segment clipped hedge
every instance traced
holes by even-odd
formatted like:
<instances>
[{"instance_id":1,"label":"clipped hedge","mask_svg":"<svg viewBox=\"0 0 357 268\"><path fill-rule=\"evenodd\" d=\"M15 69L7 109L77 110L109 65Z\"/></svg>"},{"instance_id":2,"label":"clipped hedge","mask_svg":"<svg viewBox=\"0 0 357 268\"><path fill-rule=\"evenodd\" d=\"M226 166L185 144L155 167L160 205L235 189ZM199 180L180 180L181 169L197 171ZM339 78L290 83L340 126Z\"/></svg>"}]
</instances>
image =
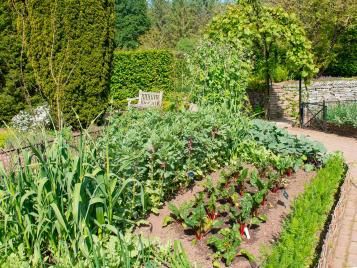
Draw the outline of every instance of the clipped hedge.
<instances>
[{"instance_id":1,"label":"clipped hedge","mask_svg":"<svg viewBox=\"0 0 357 268\"><path fill-rule=\"evenodd\" d=\"M175 56L172 51L164 50L139 50L135 51L114 51L113 67L111 81L111 99L112 97L114 107L121 108L125 107L127 102L126 98L137 97L139 90L148 91L160 91L169 92L174 89L175 73Z\"/></svg>"},{"instance_id":2,"label":"clipped hedge","mask_svg":"<svg viewBox=\"0 0 357 268\"><path fill-rule=\"evenodd\" d=\"M320 241L320 235L323 230L332 208L335 202L335 198L341 183L344 179L345 175L345 166L343 158L339 153L332 156L328 159L324 168L320 170L315 178L305 191L294 203L293 211L285 223L279 242L275 246L271 254L266 261L264 267L311 267L316 259L316 249Z\"/></svg>"}]
</instances>

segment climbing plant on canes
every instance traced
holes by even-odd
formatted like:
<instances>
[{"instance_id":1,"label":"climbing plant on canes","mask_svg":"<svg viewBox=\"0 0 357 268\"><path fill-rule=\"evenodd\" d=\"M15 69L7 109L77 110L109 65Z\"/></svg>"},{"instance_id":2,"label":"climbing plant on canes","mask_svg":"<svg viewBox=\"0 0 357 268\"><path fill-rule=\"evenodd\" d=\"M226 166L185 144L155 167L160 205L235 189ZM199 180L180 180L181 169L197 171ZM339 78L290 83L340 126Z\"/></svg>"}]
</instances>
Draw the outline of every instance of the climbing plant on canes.
<instances>
[{"instance_id":1,"label":"climbing plant on canes","mask_svg":"<svg viewBox=\"0 0 357 268\"><path fill-rule=\"evenodd\" d=\"M251 64L245 50L242 46L238 45L239 41L236 39L234 44L229 44L219 41L203 40L198 46L192 55L188 57L187 64L190 75L186 81L188 85L192 90L192 96L195 101L204 104L220 104L225 103L231 108L240 110L245 107L243 105L246 98L245 91L247 87L248 79L251 68Z\"/></svg>"}]
</instances>

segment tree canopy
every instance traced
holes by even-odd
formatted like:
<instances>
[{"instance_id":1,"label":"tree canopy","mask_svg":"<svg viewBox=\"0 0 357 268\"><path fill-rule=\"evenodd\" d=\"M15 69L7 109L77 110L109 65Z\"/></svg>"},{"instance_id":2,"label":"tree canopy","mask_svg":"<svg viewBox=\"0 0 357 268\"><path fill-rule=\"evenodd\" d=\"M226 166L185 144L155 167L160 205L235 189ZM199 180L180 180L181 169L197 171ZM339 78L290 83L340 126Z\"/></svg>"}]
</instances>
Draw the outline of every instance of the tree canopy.
<instances>
[{"instance_id":1,"label":"tree canopy","mask_svg":"<svg viewBox=\"0 0 357 268\"><path fill-rule=\"evenodd\" d=\"M283 7L287 12L296 14L305 29L307 36L312 43L312 46L315 57L315 61L321 74L335 58L337 52L335 49L336 46L341 46L348 50L349 45L343 43L343 35L356 24L357 14L357 6L355 0L264 0L264 2L278 6Z\"/></svg>"},{"instance_id":2,"label":"tree canopy","mask_svg":"<svg viewBox=\"0 0 357 268\"><path fill-rule=\"evenodd\" d=\"M116 25L115 42L117 48L128 49L133 49L139 47L139 37L145 33L150 27L150 23L147 12L147 0L115 0Z\"/></svg>"},{"instance_id":3,"label":"tree canopy","mask_svg":"<svg viewBox=\"0 0 357 268\"><path fill-rule=\"evenodd\" d=\"M239 40L241 45L247 48L251 53L256 73L262 72L268 80L271 78L274 70L280 66L284 66L288 71L290 76L306 78L311 78L317 71L313 61L313 55L311 51L311 44L307 38L304 30L295 16L286 12L281 8L269 7L262 5L257 2L254 4L242 0L239 4L229 7L226 13L214 18L207 31L208 37L215 40L230 41Z\"/></svg>"}]
</instances>

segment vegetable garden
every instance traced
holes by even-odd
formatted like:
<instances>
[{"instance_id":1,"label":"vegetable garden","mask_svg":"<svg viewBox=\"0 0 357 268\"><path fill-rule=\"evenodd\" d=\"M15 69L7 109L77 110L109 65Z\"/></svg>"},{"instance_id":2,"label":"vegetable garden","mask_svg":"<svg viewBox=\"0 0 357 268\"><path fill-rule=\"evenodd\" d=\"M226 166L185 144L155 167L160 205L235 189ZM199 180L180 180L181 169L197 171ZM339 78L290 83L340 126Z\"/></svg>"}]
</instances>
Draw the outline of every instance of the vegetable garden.
<instances>
[{"instance_id":1,"label":"vegetable garden","mask_svg":"<svg viewBox=\"0 0 357 268\"><path fill-rule=\"evenodd\" d=\"M321 168L328 173L328 166L336 161L328 160L322 145L289 135L272 124L259 121L252 121L240 112L233 112L220 106L208 106L195 113L187 111L165 112L156 110L140 111L131 111L119 116L112 116L109 125L103 131L101 138L95 141L84 133L77 147L70 146L60 131L56 140L40 149L33 147L31 152L24 152L23 159L24 166L16 166L10 171L1 168L0 203L0 262L7 267L48 267L194 267L195 262L200 265L187 249L185 242L179 239L165 246L148 235L138 235L149 224L152 216L162 217L167 227L157 226L152 228L178 228L199 246L205 242L211 256L210 265L235 265L240 262L243 256L251 262L261 262L261 258L249 251L253 242L249 242L250 237L258 241L256 232L269 220L270 211L278 210L277 205L280 193L287 200L303 191L302 184L300 190L293 194L287 187L295 187L293 181L299 182L299 175L313 177L312 170ZM181 205L174 202L182 195L191 193L187 190L203 183L202 189ZM342 174L331 174L332 183L341 181ZM220 172L220 178L210 179L211 172ZM328 211L331 201L331 197L323 207ZM170 213L162 214L164 207L170 207ZM321 225L316 229L321 232ZM335 184L332 191L338 188Z\"/></svg>"}]
</instances>

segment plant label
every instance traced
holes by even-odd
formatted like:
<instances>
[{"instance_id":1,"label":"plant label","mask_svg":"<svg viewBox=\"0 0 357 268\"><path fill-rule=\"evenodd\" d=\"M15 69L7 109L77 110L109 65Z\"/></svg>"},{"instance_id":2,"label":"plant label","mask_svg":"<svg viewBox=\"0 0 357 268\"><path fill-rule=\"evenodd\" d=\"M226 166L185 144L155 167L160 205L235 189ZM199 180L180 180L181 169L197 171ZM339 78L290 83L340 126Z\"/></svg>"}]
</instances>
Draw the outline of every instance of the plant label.
<instances>
[{"instance_id":1,"label":"plant label","mask_svg":"<svg viewBox=\"0 0 357 268\"><path fill-rule=\"evenodd\" d=\"M250 236L249 231L247 227L245 227L244 230L244 232L248 240L250 240Z\"/></svg>"},{"instance_id":2,"label":"plant label","mask_svg":"<svg viewBox=\"0 0 357 268\"><path fill-rule=\"evenodd\" d=\"M287 192L286 191L285 189L283 192L283 196L287 199L289 199L289 196Z\"/></svg>"}]
</instances>

